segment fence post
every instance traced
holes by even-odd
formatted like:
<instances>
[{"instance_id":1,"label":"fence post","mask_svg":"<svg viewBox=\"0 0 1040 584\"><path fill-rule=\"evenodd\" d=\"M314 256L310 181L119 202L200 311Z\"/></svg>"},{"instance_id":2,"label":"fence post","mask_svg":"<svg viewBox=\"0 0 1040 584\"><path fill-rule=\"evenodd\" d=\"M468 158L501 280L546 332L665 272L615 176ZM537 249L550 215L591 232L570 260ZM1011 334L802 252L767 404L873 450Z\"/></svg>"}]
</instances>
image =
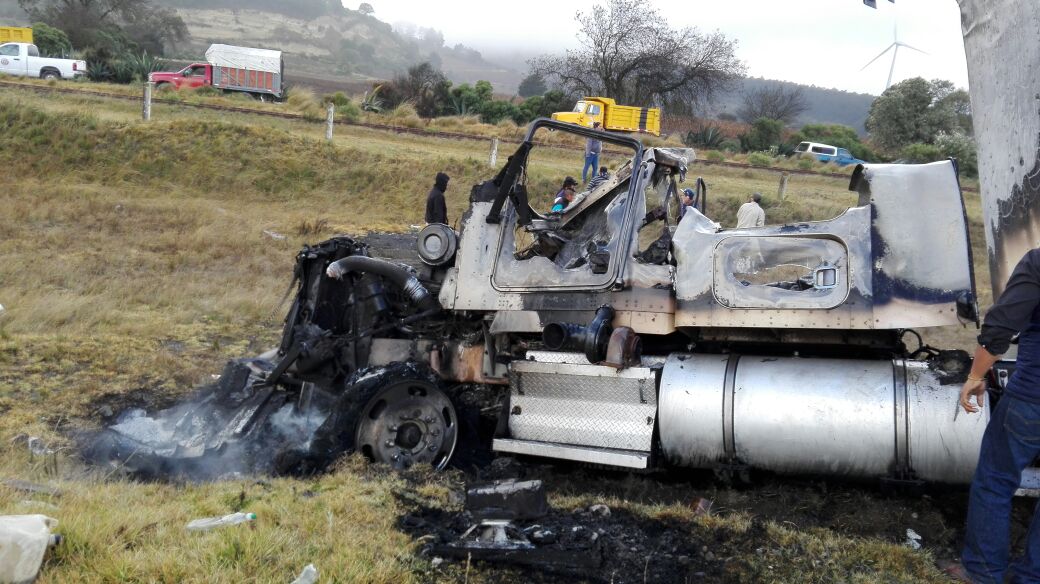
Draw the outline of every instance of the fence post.
<instances>
[{"instance_id":1,"label":"fence post","mask_svg":"<svg viewBox=\"0 0 1040 584\"><path fill-rule=\"evenodd\" d=\"M326 126L325 139L330 142L333 138L334 115L335 106L332 102L327 105L327 111Z\"/></svg>"},{"instance_id":2,"label":"fence post","mask_svg":"<svg viewBox=\"0 0 1040 584\"><path fill-rule=\"evenodd\" d=\"M497 165L497 153L499 140L497 137L492 139L491 148L489 158L489 166L494 167Z\"/></svg>"},{"instance_id":3,"label":"fence post","mask_svg":"<svg viewBox=\"0 0 1040 584\"><path fill-rule=\"evenodd\" d=\"M149 121L151 116L152 95L155 84L152 82L147 82L144 86L143 100L142 117L144 121Z\"/></svg>"},{"instance_id":4,"label":"fence post","mask_svg":"<svg viewBox=\"0 0 1040 584\"><path fill-rule=\"evenodd\" d=\"M781 201L785 199L786 188L787 188L789 177L790 176L788 172L783 172L780 177L779 185L778 190L778 196Z\"/></svg>"}]
</instances>

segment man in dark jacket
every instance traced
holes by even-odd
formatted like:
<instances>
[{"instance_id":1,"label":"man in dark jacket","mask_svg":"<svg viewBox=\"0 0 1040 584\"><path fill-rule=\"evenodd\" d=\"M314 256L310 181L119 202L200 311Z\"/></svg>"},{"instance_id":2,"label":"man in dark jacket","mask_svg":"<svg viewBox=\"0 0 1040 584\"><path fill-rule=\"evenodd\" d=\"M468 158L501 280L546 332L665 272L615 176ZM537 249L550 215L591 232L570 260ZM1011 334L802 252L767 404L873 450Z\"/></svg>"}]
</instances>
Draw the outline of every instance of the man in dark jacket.
<instances>
[{"instance_id":1,"label":"man in dark jacket","mask_svg":"<svg viewBox=\"0 0 1040 584\"><path fill-rule=\"evenodd\" d=\"M425 220L427 224L438 223L447 225L448 223L445 198L445 194L450 178L447 174L441 172L436 175L435 184L428 195L426 205Z\"/></svg>"},{"instance_id":2,"label":"man in dark jacket","mask_svg":"<svg viewBox=\"0 0 1040 584\"><path fill-rule=\"evenodd\" d=\"M969 413L977 412L984 402L986 391L985 378L992 366L1007 349L1013 336L1020 335L1015 369L998 403L993 409L982 442L980 456L970 493L965 542L962 557L965 580L981 584L1002 584L1009 565L1011 507L1014 494L1020 485L1022 472L1040 453L1040 248L1027 253L1017 265L999 299L987 314L978 341L971 370L960 394L960 405ZM1027 537L1024 556L1011 567L1013 583L1040 582L1040 505L1034 513Z\"/></svg>"}]
</instances>

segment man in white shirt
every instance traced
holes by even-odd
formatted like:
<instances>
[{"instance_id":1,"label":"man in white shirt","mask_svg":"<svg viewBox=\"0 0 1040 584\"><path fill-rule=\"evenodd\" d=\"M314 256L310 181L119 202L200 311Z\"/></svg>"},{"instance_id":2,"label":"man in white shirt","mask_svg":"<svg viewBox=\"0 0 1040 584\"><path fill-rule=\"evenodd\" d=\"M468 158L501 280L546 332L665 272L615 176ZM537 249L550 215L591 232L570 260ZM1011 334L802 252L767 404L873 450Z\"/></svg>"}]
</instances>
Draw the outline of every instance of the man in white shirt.
<instances>
[{"instance_id":1,"label":"man in white shirt","mask_svg":"<svg viewBox=\"0 0 1040 584\"><path fill-rule=\"evenodd\" d=\"M742 205L738 210L736 228L743 228L760 227L764 225L765 219L764 211L759 204L763 195L757 192L752 194L748 202Z\"/></svg>"}]
</instances>

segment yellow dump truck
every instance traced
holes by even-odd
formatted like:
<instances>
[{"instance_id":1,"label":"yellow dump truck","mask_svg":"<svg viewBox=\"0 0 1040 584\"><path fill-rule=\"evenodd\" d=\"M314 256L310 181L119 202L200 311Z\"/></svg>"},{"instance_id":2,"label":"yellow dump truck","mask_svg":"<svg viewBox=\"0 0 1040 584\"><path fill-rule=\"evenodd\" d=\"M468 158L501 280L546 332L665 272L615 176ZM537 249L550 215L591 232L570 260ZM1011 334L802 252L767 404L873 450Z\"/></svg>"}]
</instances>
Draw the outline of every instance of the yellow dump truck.
<instances>
[{"instance_id":1,"label":"yellow dump truck","mask_svg":"<svg viewBox=\"0 0 1040 584\"><path fill-rule=\"evenodd\" d=\"M656 108L646 108L618 105L613 99L604 97L586 97L577 102L572 112L557 112L552 115L551 119L591 127L596 122L600 122L603 128L607 130L630 132L643 132L652 134L656 136L660 136L660 110Z\"/></svg>"},{"instance_id":2,"label":"yellow dump truck","mask_svg":"<svg viewBox=\"0 0 1040 584\"><path fill-rule=\"evenodd\" d=\"M23 27L0 27L0 43L18 42L23 43L33 43L32 29Z\"/></svg>"}]
</instances>

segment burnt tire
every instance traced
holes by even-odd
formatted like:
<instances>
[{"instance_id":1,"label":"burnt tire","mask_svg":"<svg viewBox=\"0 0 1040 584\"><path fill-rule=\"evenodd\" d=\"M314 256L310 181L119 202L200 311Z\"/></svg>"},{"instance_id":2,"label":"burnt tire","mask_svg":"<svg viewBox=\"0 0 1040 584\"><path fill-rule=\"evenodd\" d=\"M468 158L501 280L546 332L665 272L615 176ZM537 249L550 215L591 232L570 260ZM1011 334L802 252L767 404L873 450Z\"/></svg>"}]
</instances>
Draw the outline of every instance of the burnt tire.
<instances>
[{"instance_id":1,"label":"burnt tire","mask_svg":"<svg viewBox=\"0 0 1040 584\"><path fill-rule=\"evenodd\" d=\"M330 415L314 434L309 449L296 460L286 459L279 466L286 472L285 465L296 467L293 474L305 474L324 471L342 455L351 452L360 452L370 460L387 464L396 469L406 469L415 464L427 463L437 469L445 468L451 460L457 442L459 422L452 399L440 388L438 378L426 366L411 362L394 364L374 370L363 370L354 374L333 406Z\"/></svg>"}]
</instances>

